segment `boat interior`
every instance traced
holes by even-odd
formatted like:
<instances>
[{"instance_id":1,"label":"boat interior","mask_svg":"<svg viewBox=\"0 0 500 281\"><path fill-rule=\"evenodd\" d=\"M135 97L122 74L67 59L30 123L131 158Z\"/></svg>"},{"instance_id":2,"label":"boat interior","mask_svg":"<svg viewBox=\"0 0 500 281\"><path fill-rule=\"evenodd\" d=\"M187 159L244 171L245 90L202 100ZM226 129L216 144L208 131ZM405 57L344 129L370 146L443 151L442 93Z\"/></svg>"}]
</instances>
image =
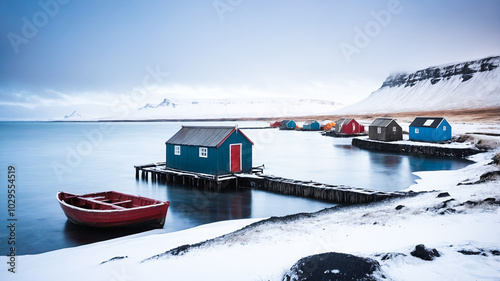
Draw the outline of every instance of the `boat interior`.
<instances>
[{"instance_id":1,"label":"boat interior","mask_svg":"<svg viewBox=\"0 0 500 281\"><path fill-rule=\"evenodd\" d=\"M104 192L82 195L77 195L60 192L59 199L71 205L85 209L96 210L121 210L162 203L161 201L136 196L128 195L112 191Z\"/></svg>"}]
</instances>

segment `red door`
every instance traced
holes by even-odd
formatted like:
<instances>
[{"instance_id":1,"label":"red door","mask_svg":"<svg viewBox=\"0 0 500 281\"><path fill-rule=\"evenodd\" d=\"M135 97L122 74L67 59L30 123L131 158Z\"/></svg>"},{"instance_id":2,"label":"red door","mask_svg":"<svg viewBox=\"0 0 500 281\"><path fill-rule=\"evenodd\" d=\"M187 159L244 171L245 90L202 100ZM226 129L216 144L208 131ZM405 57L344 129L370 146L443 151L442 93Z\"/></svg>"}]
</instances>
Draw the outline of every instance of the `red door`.
<instances>
[{"instance_id":1,"label":"red door","mask_svg":"<svg viewBox=\"0 0 500 281\"><path fill-rule=\"evenodd\" d=\"M231 145L230 146L230 166L231 172L241 172L241 152L242 154L241 148L241 144L233 144Z\"/></svg>"}]
</instances>

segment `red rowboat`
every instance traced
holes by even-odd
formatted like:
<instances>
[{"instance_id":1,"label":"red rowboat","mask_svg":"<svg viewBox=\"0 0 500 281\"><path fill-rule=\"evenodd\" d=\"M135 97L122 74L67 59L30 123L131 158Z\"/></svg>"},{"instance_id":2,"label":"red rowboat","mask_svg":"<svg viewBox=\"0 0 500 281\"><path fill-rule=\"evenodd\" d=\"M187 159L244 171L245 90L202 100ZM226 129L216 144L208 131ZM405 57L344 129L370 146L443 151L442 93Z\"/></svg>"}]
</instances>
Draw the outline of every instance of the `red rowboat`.
<instances>
[{"instance_id":1,"label":"red rowboat","mask_svg":"<svg viewBox=\"0 0 500 281\"><path fill-rule=\"evenodd\" d=\"M62 192L57 193L57 199L67 218L72 222L76 224L97 227L146 226L160 228L164 226L166 215L170 202L166 201L165 202L153 199L111 191L81 195L78 195Z\"/></svg>"}]
</instances>

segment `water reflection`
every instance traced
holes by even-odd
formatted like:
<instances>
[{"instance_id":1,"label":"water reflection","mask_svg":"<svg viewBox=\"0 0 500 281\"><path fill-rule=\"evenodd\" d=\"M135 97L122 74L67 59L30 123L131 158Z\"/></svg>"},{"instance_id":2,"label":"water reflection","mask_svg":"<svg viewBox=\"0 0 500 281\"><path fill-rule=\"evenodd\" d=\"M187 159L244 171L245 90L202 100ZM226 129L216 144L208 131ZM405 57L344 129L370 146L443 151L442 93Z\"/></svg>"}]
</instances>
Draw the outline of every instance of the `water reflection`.
<instances>
[{"instance_id":1,"label":"water reflection","mask_svg":"<svg viewBox=\"0 0 500 281\"><path fill-rule=\"evenodd\" d=\"M194 225L199 225L217 221L236 219L250 218L252 213L252 194L250 189L241 189L237 191L215 192L209 191L178 185L169 185L166 189L168 199L171 203L169 210L170 216L173 221L169 221L165 227L170 230L174 228L177 230L181 229L185 226L191 227Z\"/></svg>"},{"instance_id":2,"label":"water reflection","mask_svg":"<svg viewBox=\"0 0 500 281\"><path fill-rule=\"evenodd\" d=\"M411 174L411 170L408 164L408 156L386 153L371 152L369 155L370 167L372 171L370 174L372 180L377 189L386 191L390 191L392 186L404 186L415 181L416 177Z\"/></svg>"},{"instance_id":3,"label":"water reflection","mask_svg":"<svg viewBox=\"0 0 500 281\"><path fill-rule=\"evenodd\" d=\"M154 229L149 227L135 228L100 228L88 227L75 224L69 221L66 221L63 231L65 238L70 241L75 245L80 245L87 244L120 237L140 233L146 231Z\"/></svg>"},{"instance_id":4,"label":"water reflection","mask_svg":"<svg viewBox=\"0 0 500 281\"><path fill-rule=\"evenodd\" d=\"M16 236L22 242L18 249L18 254L34 254L62 248L95 242L144 231L129 229L92 229L74 225L66 219L55 198L56 193L61 190L81 194L106 190L115 190L171 202L165 226L160 232L170 232L222 220L279 216L302 212L313 212L333 205L308 199L281 195L255 190L241 190L237 192L215 193L178 186L139 181L135 180L134 165L163 161L165 154L165 141L185 123L158 122L152 123L112 123L113 132L103 132L102 140L82 155L75 154L81 144L89 142L86 135L100 129L101 123L12 122L0 122L0 135L5 137L0 137L0 164L4 167L15 164L21 188L16 193L21 205L16 214L20 225ZM415 178L411 173L417 171L458 169L471 163L465 160L421 158L404 155L371 152L351 146L351 139L324 137L314 132L309 133L292 131L264 130L244 130L245 134L255 142L253 158L254 165L266 164L266 174L298 179L383 190L400 190L412 184ZM7 239L8 232L0 230L0 241ZM59 164L60 169L55 169L53 164ZM206 125L216 124L196 123Z\"/></svg>"}]
</instances>

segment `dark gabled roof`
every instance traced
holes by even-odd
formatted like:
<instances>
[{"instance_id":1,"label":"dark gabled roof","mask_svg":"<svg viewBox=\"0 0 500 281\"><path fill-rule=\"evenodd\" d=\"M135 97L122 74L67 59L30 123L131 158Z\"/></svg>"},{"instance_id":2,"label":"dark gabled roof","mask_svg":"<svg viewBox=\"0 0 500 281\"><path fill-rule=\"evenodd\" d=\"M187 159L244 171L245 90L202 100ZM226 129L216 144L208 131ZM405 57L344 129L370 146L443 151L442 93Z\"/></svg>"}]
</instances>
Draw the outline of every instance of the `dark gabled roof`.
<instances>
[{"instance_id":1,"label":"dark gabled roof","mask_svg":"<svg viewBox=\"0 0 500 281\"><path fill-rule=\"evenodd\" d=\"M394 118L389 118L379 117L381 118L377 118L368 126L371 127L386 127L393 121L397 123Z\"/></svg>"},{"instance_id":2,"label":"dark gabled roof","mask_svg":"<svg viewBox=\"0 0 500 281\"><path fill-rule=\"evenodd\" d=\"M443 117L416 117L413 121L409 126L410 127L424 127L437 128L444 119Z\"/></svg>"},{"instance_id":3,"label":"dark gabled roof","mask_svg":"<svg viewBox=\"0 0 500 281\"><path fill-rule=\"evenodd\" d=\"M353 118L348 118L345 117L341 118L338 120L334 122L339 125L347 124L353 120Z\"/></svg>"},{"instance_id":4,"label":"dark gabled roof","mask_svg":"<svg viewBox=\"0 0 500 281\"><path fill-rule=\"evenodd\" d=\"M311 125L313 123L318 121L315 120L308 120L303 124L306 125Z\"/></svg>"},{"instance_id":5,"label":"dark gabled roof","mask_svg":"<svg viewBox=\"0 0 500 281\"><path fill-rule=\"evenodd\" d=\"M220 146L230 135L236 131L240 133L252 144L254 143L236 127L231 127L221 126L217 127L197 126L183 126L179 131L166 142L166 144L186 145L191 146L216 147Z\"/></svg>"}]
</instances>

